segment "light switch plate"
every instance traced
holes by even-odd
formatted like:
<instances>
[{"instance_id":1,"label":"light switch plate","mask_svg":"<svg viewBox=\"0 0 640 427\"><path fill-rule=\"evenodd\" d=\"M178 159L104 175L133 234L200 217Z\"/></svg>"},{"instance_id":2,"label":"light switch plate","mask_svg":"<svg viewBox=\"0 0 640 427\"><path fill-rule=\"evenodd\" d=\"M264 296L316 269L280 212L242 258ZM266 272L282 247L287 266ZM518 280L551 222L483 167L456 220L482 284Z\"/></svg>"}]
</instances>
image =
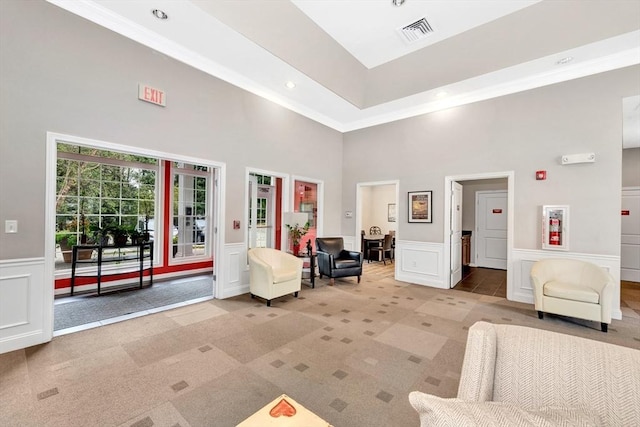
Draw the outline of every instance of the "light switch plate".
<instances>
[{"instance_id":1,"label":"light switch plate","mask_svg":"<svg viewBox=\"0 0 640 427\"><path fill-rule=\"evenodd\" d=\"M5 233L17 233L18 231L18 221L16 220L5 220Z\"/></svg>"}]
</instances>

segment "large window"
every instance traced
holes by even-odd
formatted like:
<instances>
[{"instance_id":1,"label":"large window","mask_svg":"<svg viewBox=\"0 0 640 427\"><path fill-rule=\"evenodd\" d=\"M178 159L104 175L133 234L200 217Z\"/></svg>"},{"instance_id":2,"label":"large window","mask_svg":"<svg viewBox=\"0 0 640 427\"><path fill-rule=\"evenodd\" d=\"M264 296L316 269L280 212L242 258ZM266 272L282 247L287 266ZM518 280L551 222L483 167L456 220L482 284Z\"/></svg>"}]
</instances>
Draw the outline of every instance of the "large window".
<instances>
[{"instance_id":1,"label":"large window","mask_svg":"<svg viewBox=\"0 0 640 427\"><path fill-rule=\"evenodd\" d=\"M76 244L113 244L115 234L126 234L128 243L145 231L149 222L153 223L156 210L156 191L158 175L158 159L120 153L63 143L58 143L58 149L56 195L56 242L59 246L56 259L56 269L69 269L71 247Z\"/></svg>"}]
</instances>

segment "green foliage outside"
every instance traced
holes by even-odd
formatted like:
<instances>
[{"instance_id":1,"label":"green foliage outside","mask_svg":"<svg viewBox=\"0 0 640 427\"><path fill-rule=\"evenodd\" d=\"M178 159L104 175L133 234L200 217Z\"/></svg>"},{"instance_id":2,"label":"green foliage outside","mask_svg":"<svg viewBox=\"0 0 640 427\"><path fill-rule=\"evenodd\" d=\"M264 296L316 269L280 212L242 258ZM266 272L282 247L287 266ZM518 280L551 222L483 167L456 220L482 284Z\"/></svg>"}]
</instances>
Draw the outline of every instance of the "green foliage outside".
<instances>
[{"instance_id":1,"label":"green foliage outside","mask_svg":"<svg viewBox=\"0 0 640 427\"><path fill-rule=\"evenodd\" d=\"M57 230L75 233L77 242L78 235L92 237L98 234L104 235L109 227L113 233L115 227L123 227L130 231L135 230L139 225L140 218L153 218L155 207L155 190L156 174L154 170L101 163L108 160L100 159L113 159L152 165L158 164L157 159L66 144L58 144L58 152L79 154L96 158L96 162L63 158L59 157L57 163L57 179L56 220Z\"/></svg>"}]
</instances>

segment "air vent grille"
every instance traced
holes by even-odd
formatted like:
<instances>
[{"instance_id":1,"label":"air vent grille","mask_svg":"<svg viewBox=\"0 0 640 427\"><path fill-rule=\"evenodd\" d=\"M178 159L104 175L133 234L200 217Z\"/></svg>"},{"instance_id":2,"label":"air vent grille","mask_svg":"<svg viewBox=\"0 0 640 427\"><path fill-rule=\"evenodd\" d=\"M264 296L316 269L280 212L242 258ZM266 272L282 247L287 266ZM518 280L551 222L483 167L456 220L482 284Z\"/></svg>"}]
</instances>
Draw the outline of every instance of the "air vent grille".
<instances>
[{"instance_id":1,"label":"air vent grille","mask_svg":"<svg viewBox=\"0 0 640 427\"><path fill-rule=\"evenodd\" d=\"M402 34L406 42L412 43L418 40L422 39L426 37L434 31L426 18L423 18L402 28L397 30Z\"/></svg>"}]
</instances>

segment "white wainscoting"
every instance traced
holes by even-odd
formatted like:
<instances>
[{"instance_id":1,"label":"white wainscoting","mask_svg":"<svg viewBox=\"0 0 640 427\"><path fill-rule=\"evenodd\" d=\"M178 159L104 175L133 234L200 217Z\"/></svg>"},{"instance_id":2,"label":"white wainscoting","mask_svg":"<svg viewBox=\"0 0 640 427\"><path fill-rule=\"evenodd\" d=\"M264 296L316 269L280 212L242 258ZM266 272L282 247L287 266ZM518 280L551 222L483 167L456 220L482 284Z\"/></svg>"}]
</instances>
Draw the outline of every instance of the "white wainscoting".
<instances>
[{"instance_id":1,"label":"white wainscoting","mask_svg":"<svg viewBox=\"0 0 640 427\"><path fill-rule=\"evenodd\" d=\"M395 259L395 272L396 280L422 285L439 288L446 288L446 281L442 270L443 254L443 243L437 243L423 242L400 240L396 240Z\"/></svg>"},{"instance_id":2,"label":"white wainscoting","mask_svg":"<svg viewBox=\"0 0 640 427\"><path fill-rule=\"evenodd\" d=\"M247 255L245 243L231 243L223 245L225 265L219 271L220 286L217 293L216 298L223 299L243 294L249 292L249 275L247 261Z\"/></svg>"},{"instance_id":3,"label":"white wainscoting","mask_svg":"<svg viewBox=\"0 0 640 427\"><path fill-rule=\"evenodd\" d=\"M612 318L619 320L623 317L620 308L620 257L616 256L565 252L553 252L538 250L530 250L514 249L512 259L509 266L511 280L507 290L507 297L510 300L533 304L534 300L530 272L533 265L536 261L547 258L576 259L592 263L601 267L608 271L612 276L617 285L614 292L612 306Z\"/></svg>"},{"instance_id":4,"label":"white wainscoting","mask_svg":"<svg viewBox=\"0 0 640 427\"><path fill-rule=\"evenodd\" d=\"M0 261L0 354L49 341L52 336L53 284L46 279L44 258L35 258L33 259L6 260Z\"/></svg>"},{"instance_id":5,"label":"white wainscoting","mask_svg":"<svg viewBox=\"0 0 640 427\"><path fill-rule=\"evenodd\" d=\"M343 236L344 242L344 249L354 251L356 246L356 239L352 236ZM314 251L315 253L315 249L314 247Z\"/></svg>"},{"instance_id":6,"label":"white wainscoting","mask_svg":"<svg viewBox=\"0 0 640 427\"><path fill-rule=\"evenodd\" d=\"M538 250L532 250L514 249L512 258L508 265L508 276L507 299L515 301L533 304L533 291L530 276L531 267L536 261L546 258L559 258L583 260L600 266L609 272L614 279L615 283L619 284L620 278L620 256L563 252L553 252ZM442 243L421 242L397 240L395 256L395 276L396 280L422 285L446 289L446 279L445 274L442 270L442 260L444 247ZM620 308L620 289L618 284L613 294L612 318L620 320L622 316Z\"/></svg>"}]
</instances>

